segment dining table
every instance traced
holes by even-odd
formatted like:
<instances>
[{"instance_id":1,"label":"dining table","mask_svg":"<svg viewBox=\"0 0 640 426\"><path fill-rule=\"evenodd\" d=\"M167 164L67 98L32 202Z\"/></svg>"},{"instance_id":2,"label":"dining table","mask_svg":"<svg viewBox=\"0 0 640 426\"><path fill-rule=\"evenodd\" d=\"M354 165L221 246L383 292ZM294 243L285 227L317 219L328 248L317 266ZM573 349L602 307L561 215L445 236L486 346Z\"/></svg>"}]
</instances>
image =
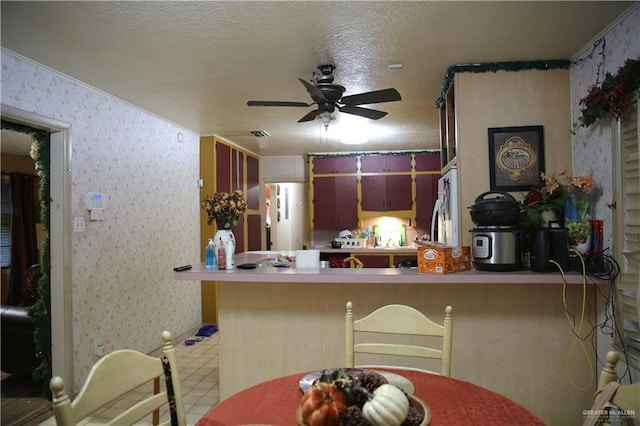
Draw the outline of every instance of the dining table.
<instances>
[{"instance_id":1,"label":"dining table","mask_svg":"<svg viewBox=\"0 0 640 426\"><path fill-rule=\"evenodd\" d=\"M500 394L466 381L421 371L390 368L378 368L374 369L394 384L423 401L427 408L430 419L429 425L465 426L502 425L545 425L542 421L524 407ZM301 400L304 387L312 378L317 377L322 370L298 373L280 377L252 386L233 395L217 404L198 421L197 426L246 425L297 425L296 412Z\"/></svg>"}]
</instances>

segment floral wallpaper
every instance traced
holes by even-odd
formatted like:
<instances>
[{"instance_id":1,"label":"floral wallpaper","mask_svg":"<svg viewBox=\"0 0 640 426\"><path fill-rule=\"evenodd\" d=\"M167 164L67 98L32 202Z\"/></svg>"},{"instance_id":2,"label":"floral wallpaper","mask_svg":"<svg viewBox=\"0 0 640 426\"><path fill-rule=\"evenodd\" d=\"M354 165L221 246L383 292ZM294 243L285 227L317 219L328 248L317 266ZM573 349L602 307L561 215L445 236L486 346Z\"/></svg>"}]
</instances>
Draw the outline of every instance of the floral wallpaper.
<instances>
[{"instance_id":1,"label":"floral wallpaper","mask_svg":"<svg viewBox=\"0 0 640 426\"><path fill-rule=\"evenodd\" d=\"M573 122L577 122L580 112L579 100L586 95L590 86L602 82L606 72L613 74L621 67L628 58L640 58L640 3L636 2L631 9L596 39L604 38L604 42L596 46L589 44L574 56L573 60L576 64L570 69L571 101ZM610 248L612 243L612 212L607 206L612 200L612 138L610 122L602 119L587 128L578 128L573 139L573 173L591 173L602 190L602 195L596 205L595 217L604 220L604 248ZM602 64L599 74L598 69L600 62Z\"/></svg>"},{"instance_id":2,"label":"floral wallpaper","mask_svg":"<svg viewBox=\"0 0 640 426\"><path fill-rule=\"evenodd\" d=\"M93 345L94 339L101 338L106 351L129 347L148 352L161 345L160 333L167 329L177 336L201 325L200 283L172 280L172 267L198 261L200 256L199 239L199 134L177 126L127 103L3 49L2 54L2 104L71 124L71 217L85 217L86 227L83 233L72 233L71 285L73 309L72 319L75 386L77 390L97 359ZM101 192L106 200L105 220L93 222L84 206L84 195L89 192Z\"/></svg>"}]
</instances>

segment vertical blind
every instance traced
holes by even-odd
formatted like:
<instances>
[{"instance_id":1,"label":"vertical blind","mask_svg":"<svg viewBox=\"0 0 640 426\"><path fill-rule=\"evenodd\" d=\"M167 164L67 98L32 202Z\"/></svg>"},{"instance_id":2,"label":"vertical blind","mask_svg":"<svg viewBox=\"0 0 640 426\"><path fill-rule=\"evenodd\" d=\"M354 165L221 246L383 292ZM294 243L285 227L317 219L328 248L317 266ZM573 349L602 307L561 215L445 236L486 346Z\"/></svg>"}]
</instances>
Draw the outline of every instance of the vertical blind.
<instances>
[{"instance_id":1,"label":"vertical blind","mask_svg":"<svg viewBox=\"0 0 640 426\"><path fill-rule=\"evenodd\" d=\"M640 185L640 139L639 128L640 116L638 112L638 95L636 99L619 121L616 132L617 168L616 176L618 196L616 198L617 209L615 226L616 230L614 255L620 265L621 273L617 283L618 320L622 338L617 344L626 354L628 365L640 371Z\"/></svg>"}]
</instances>

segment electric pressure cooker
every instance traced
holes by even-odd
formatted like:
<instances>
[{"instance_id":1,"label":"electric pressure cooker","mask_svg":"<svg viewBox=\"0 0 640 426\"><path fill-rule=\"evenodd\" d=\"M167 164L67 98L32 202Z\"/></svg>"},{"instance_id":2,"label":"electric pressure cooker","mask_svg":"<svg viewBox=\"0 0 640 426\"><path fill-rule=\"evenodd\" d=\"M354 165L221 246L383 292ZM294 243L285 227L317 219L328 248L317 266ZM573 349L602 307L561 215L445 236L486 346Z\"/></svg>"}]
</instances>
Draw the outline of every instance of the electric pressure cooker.
<instances>
[{"instance_id":1,"label":"electric pressure cooker","mask_svg":"<svg viewBox=\"0 0 640 426\"><path fill-rule=\"evenodd\" d=\"M471 232L472 236L471 252L473 265L477 270L498 272L515 271L521 269L521 259L520 236L517 226L520 216L520 209L516 200L509 193L497 191L488 191L478 196L469 208L472 220L476 226Z\"/></svg>"}]
</instances>

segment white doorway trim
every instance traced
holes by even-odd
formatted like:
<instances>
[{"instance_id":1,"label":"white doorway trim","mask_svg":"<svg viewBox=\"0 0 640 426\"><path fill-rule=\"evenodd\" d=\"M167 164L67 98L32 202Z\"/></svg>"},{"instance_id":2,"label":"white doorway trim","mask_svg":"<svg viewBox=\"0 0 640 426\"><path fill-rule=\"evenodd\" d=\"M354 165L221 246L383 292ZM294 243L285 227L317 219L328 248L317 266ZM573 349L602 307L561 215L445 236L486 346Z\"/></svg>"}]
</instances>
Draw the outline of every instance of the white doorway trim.
<instances>
[{"instance_id":1,"label":"white doorway trim","mask_svg":"<svg viewBox=\"0 0 640 426\"><path fill-rule=\"evenodd\" d=\"M71 189L71 124L30 112L1 104L0 113L2 119L50 132L50 227L49 231L51 272L50 273L51 311L52 375L61 376L69 384L74 384L73 363L72 304L71 293ZM75 387L72 385L67 387L71 392Z\"/></svg>"},{"instance_id":2,"label":"white doorway trim","mask_svg":"<svg viewBox=\"0 0 640 426\"><path fill-rule=\"evenodd\" d=\"M265 187L268 183L275 190L276 185L289 183L294 184L301 184L303 191L302 202L303 206L302 210L303 214L302 221L302 233L301 237L303 246L309 246L310 237L308 223L308 208L309 204L308 195L308 187L306 179L297 179L285 178L281 179L269 178L270 179L260 178L260 201L261 223L262 248L266 250L275 250L272 248L267 247L266 226L266 194ZM277 228L278 224L272 221L272 236ZM271 208L272 213L277 211L277 205L272 205Z\"/></svg>"}]
</instances>

